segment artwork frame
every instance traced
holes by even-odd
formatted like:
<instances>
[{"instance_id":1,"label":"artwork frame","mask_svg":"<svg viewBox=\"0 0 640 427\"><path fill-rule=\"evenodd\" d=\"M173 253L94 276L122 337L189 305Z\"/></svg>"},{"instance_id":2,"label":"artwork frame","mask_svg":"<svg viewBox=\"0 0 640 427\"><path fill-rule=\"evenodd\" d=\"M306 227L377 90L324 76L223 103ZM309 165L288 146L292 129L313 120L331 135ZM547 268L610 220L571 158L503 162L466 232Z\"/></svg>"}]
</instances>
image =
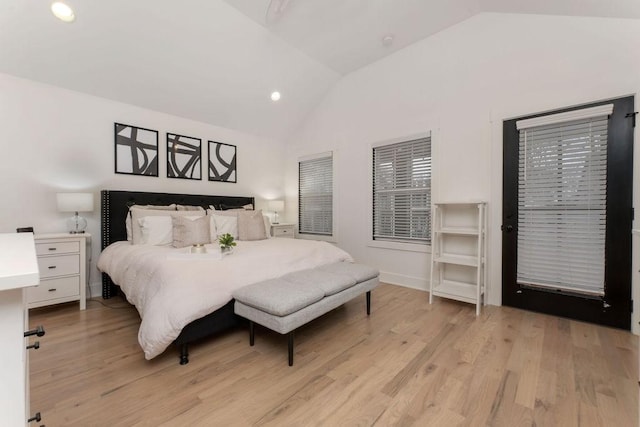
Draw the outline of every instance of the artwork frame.
<instances>
[{"instance_id":1,"label":"artwork frame","mask_svg":"<svg viewBox=\"0 0 640 427\"><path fill-rule=\"evenodd\" d=\"M208 143L208 181L219 182L237 183L237 148L235 145L209 140Z\"/></svg>"},{"instance_id":2,"label":"artwork frame","mask_svg":"<svg viewBox=\"0 0 640 427\"><path fill-rule=\"evenodd\" d=\"M158 177L158 131L137 126L114 122L114 173L121 174L147 176Z\"/></svg>"},{"instance_id":3,"label":"artwork frame","mask_svg":"<svg viewBox=\"0 0 640 427\"><path fill-rule=\"evenodd\" d=\"M167 131L166 136L167 162L167 177L171 178L197 180L202 180L202 139L168 132Z\"/></svg>"}]
</instances>

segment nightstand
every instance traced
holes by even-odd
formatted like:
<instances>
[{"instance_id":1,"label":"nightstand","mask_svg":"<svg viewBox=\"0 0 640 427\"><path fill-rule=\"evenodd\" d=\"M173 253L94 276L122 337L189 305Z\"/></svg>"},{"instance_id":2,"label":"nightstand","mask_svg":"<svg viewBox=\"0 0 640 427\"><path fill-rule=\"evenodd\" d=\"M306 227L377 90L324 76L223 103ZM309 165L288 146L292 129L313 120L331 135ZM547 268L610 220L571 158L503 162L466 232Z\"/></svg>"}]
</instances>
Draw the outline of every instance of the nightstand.
<instances>
[{"instance_id":1,"label":"nightstand","mask_svg":"<svg viewBox=\"0 0 640 427\"><path fill-rule=\"evenodd\" d=\"M35 235L36 254L40 273L40 285L26 289L27 308L32 308L78 300L80 304L80 310L85 310L86 306L87 241L91 236L87 233L80 234L57 233L53 234L41 234Z\"/></svg>"},{"instance_id":2,"label":"nightstand","mask_svg":"<svg viewBox=\"0 0 640 427\"><path fill-rule=\"evenodd\" d=\"M292 223L280 223L276 224L271 224L271 237L295 238L295 230L296 224Z\"/></svg>"}]
</instances>

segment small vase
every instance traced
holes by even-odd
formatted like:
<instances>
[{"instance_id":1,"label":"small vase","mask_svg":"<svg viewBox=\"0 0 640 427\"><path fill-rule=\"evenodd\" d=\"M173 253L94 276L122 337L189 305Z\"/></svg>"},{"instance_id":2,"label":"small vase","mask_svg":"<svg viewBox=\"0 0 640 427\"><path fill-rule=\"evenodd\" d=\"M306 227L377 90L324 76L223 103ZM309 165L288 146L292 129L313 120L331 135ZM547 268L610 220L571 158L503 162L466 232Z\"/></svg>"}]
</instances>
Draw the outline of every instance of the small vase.
<instances>
[{"instance_id":1,"label":"small vase","mask_svg":"<svg viewBox=\"0 0 640 427\"><path fill-rule=\"evenodd\" d=\"M229 246L222 246L221 248L221 252L223 255L232 253L233 249L233 247Z\"/></svg>"}]
</instances>

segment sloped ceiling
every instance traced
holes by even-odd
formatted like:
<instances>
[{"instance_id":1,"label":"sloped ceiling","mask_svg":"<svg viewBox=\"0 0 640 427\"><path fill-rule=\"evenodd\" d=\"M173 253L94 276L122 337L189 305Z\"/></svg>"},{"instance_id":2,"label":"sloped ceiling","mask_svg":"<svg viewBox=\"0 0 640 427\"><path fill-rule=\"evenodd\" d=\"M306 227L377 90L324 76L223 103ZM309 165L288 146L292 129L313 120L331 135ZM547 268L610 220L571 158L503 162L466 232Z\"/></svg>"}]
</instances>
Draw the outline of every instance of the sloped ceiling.
<instances>
[{"instance_id":1,"label":"sloped ceiling","mask_svg":"<svg viewBox=\"0 0 640 427\"><path fill-rule=\"evenodd\" d=\"M0 72L9 74L273 139L282 140L299 125L336 81L346 74L371 63L397 50L484 11L626 18L640 19L640 0L401 0L191 0L180 2L151 0L67 1L78 17L73 24L65 24L53 17L46 1L0 0ZM275 104L268 98L273 89L282 92L282 100ZM381 38L392 35L391 44L384 45Z\"/></svg>"}]
</instances>

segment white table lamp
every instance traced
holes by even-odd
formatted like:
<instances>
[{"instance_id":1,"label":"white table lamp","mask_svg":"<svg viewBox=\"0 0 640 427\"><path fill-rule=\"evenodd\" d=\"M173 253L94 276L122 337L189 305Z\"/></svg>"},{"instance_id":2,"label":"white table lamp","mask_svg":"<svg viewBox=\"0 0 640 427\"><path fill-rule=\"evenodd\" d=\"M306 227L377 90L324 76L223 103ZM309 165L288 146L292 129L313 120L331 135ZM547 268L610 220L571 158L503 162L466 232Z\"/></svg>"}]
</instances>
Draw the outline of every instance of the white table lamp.
<instances>
[{"instance_id":1,"label":"white table lamp","mask_svg":"<svg viewBox=\"0 0 640 427\"><path fill-rule=\"evenodd\" d=\"M274 219L273 224L277 224L279 223L278 216L278 212L282 212L284 209L285 204L283 200L270 200L268 204L270 210L274 212Z\"/></svg>"},{"instance_id":2,"label":"white table lamp","mask_svg":"<svg viewBox=\"0 0 640 427\"><path fill-rule=\"evenodd\" d=\"M70 233L75 234L84 233L88 222L83 217L79 216L78 212L92 212L94 209L94 202L93 193L56 193L58 212L73 212L76 214L67 221L67 225Z\"/></svg>"}]
</instances>

